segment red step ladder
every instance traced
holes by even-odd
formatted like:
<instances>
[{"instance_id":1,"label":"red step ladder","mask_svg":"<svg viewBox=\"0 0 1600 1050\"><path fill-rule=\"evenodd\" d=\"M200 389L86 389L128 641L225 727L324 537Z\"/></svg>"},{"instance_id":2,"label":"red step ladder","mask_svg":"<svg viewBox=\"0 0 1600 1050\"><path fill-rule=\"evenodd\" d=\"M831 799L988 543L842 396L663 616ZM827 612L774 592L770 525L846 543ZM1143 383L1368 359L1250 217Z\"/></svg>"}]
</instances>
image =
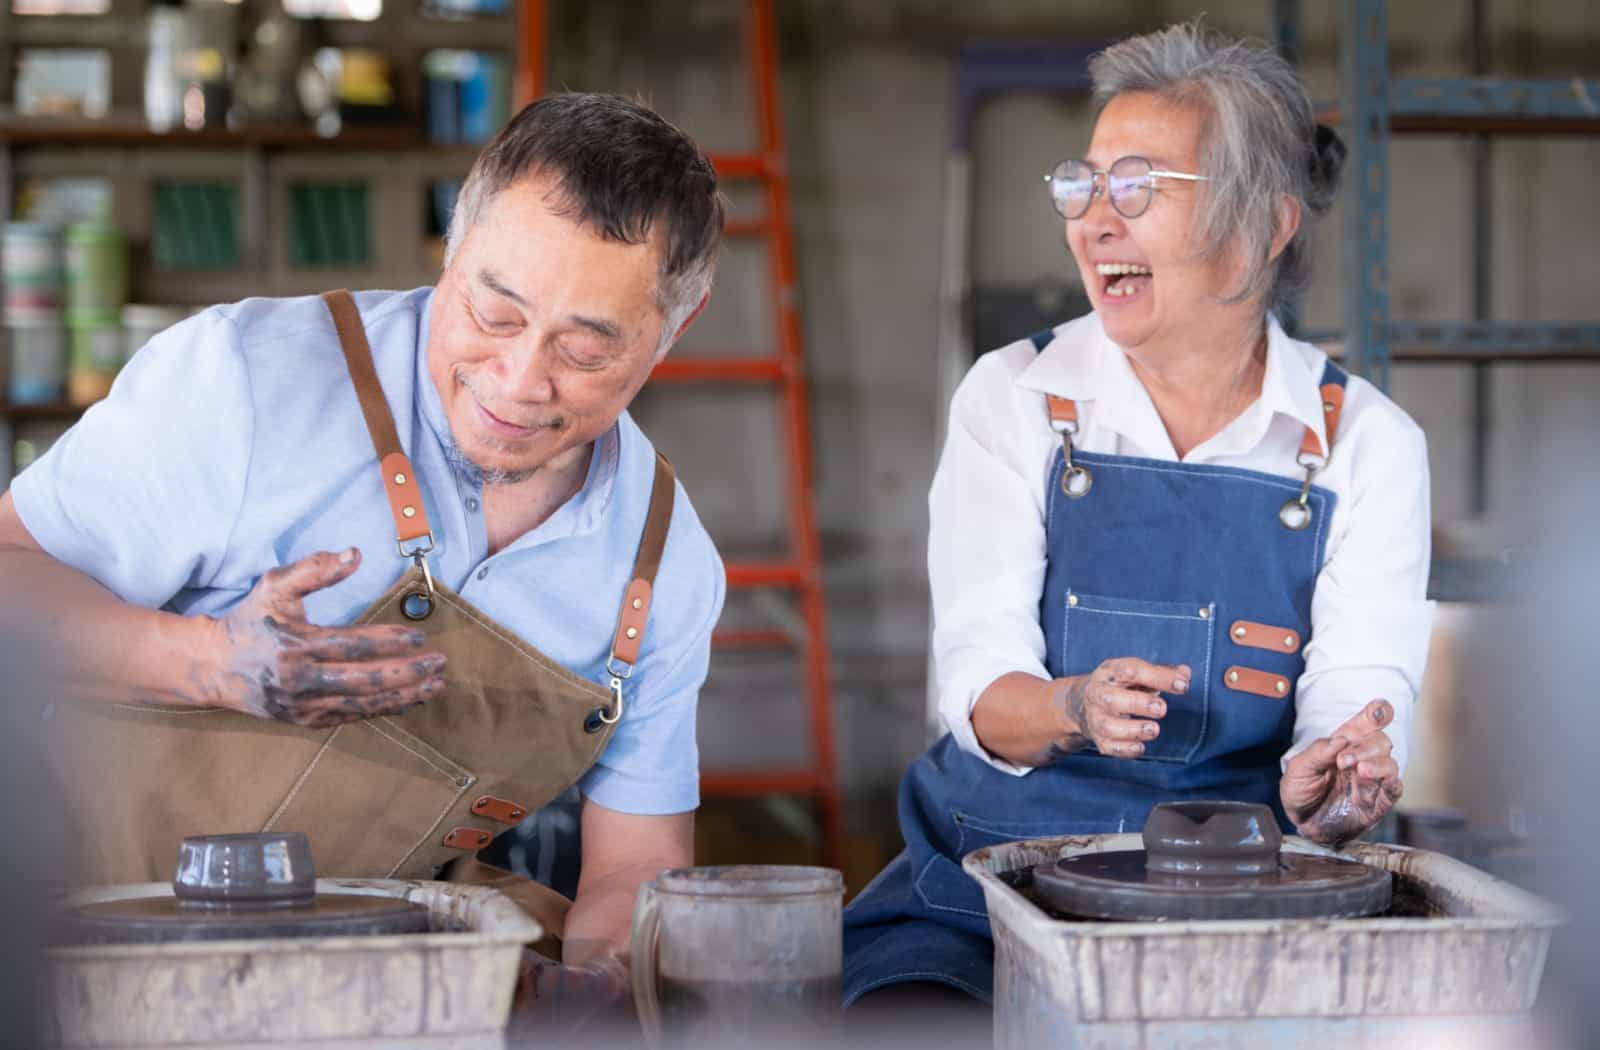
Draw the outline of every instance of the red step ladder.
<instances>
[{"instance_id":1,"label":"red step ladder","mask_svg":"<svg viewBox=\"0 0 1600 1050\"><path fill-rule=\"evenodd\" d=\"M843 813L836 768L820 546L813 505L813 470L808 391L798 299L785 149L779 99L776 30L773 0L745 0L749 82L756 104L758 147L754 153L714 154L711 158L721 181L756 181L763 191L763 214L758 218L727 221L726 237L757 238L766 244L771 307L776 326L775 353L763 356L670 356L651 374L653 383L730 383L770 385L777 396L787 510L788 554L779 560L731 561L726 565L729 588L784 590L795 596L804 628L801 652L812 740L810 765L758 770L722 769L702 771L702 794L709 799L783 795L811 798L819 807L824 863L843 867ZM546 16L544 0L523 0L519 98L532 99L544 84ZM786 629L722 629L713 633L713 647L729 649L791 649L798 642Z\"/></svg>"}]
</instances>

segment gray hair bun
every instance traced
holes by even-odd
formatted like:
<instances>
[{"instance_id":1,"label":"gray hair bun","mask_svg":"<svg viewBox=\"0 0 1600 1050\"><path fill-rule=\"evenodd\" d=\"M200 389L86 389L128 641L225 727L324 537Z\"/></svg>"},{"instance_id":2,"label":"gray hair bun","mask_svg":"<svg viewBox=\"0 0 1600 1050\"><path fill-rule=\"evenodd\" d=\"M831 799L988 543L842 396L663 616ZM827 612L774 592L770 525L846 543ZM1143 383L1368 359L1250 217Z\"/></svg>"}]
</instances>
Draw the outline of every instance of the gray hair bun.
<instances>
[{"instance_id":1,"label":"gray hair bun","mask_svg":"<svg viewBox=\"0 0 1600 1050\"><path fill-rule=\"evenodd\" d=\"M1338 188L1341 174L1348 151L1340 136L1332 127L1318 123L1316 127L1310 164L1311 190L1307 202L1314 214L1320 217L1330 209Z\"/></svg>"}]
</instances>

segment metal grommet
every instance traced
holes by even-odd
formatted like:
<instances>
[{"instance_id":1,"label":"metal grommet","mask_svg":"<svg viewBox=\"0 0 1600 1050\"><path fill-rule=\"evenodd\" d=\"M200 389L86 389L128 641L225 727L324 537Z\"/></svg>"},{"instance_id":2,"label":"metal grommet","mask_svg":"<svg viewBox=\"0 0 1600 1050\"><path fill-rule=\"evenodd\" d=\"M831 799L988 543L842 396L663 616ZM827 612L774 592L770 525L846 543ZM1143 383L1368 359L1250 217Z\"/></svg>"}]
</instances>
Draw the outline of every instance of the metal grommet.
<instances>
[{"instance_id":1,"label":"metal grommet","mask_svg":"<svg viewBox=\"0 0 1600 1050\"><path fill-rule=\"evenodd\" d=\"M402 507L402 515L407 518L413 518L416 514L416 510L414 506L408 506L410 505Z\"/></svg>"},{"instance_id":2,"label":"metal grommet","mask_svg":"<svg viewBox=\"0 0 1600 1050\"><path fill-rule=\"evenodd\" d=\"M397 485L405 485L407 480L406 475L402 472L397 472L394 476L394 483Z\"/></svg>"},{"instance_id":3,"label":"metal grommet","mask_svg":"<svg viewBox=\"0 0 1600 1050\"><path fill-rule=\"evenodd\" d=\"M1235 628L1233 632L1234 636L1237 638L1243 639L1247 634L1247 629L1241 626Z\"/></svg>"},{"instance_id":4,"label":"metal grommet","mask_svg":"<svg viewBox=\"0 0 1600 1050\"><path fill-rule=\"evenodd\" d=\"M1076 607L1079 603L1079 597L1075 594L1068 594L1067 601L1069 607Z\"/></svg>"},{"instance_id":5,"label":"metal grommet","mask_svg":"<svg viewBox=\"0 0 1600 1050\"><path fill-rule=\"evenodd\" d=\"M413 591L405 595L400 604L402 614L407 618L414 621L419 621L427 618L433 610L433 599L425 593Z\"/></svg>"},{"instance_id":6,"label":"metal grommet","mask_svg":"<svg viewBox=\"0 0 1600 1050\"><path fill-rule=\"evenodd\" d=\"M1061 475L1060 484L1062 492L1070 498L1082 498L1090 489L1093 482L1092 476L1087 468L1075 465L1065 468Z\"/></svg>"},{"instance_id":7,"label":"metal grommet","mask_svg":"<svg viewBox=\"0 0 1600 1050\"><path fill-rule=\"evenodd\" d=\"M595 708L586 716L583 727L585 732L591 735L600 731L605 727L604 710L600 708Z\"/></svg>"},{"instance_id":8,"label":"metal grommet","mask_svg":"<svg viewBox=\"0 0 1600 1050\"><path fill-rule=\"evenodd\" d=\"M1286 682L1280 679L1275 682L1274 687L1276 691L1281 695L1286 693L1288 687Z\"/></svg>"},{"instance_id":9,"label":"metal grommet","mask_svg":"<svg viewBox=\"0 0 1600 1050\"><path fill-rule=\"evenodd\" d=\"M1279 515L1280 521L1284 526L1292 531L1301 531L1308 527L1311 522L1313 516L1309 507L1298 499L1290 499L1280 508Z\"/></svg>"},{"instance_id":10,"label":"metal grommet","mask_svg":"<svg viewBox=\"0 0 1600 1050\"><path fill-rule=\"evenodd\" d=\"M1238 671L1230 671L1228 674L1228 681L1231 683L1237 683L1240 677Z\"/></svg>"}]
</instances>

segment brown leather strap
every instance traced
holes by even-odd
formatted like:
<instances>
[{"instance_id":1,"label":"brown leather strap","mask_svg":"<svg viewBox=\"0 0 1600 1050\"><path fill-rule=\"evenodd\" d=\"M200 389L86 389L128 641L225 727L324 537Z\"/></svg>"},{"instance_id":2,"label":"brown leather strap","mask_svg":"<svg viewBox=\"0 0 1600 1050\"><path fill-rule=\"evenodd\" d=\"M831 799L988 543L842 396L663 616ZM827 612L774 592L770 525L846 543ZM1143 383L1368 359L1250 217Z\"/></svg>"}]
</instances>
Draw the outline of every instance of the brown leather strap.
<instances>
[{"instance_id":1,"label":"brown leather strap","mask_svg":"<svg viewBox=\"0 0 1600 1050\"><path fill-rule=\"evenodd\" d=\"M528 814L527 807L493 796L485 795L474 801L471 809L474 814L506 824L513 825L520 823Z\"/></svg>"},{"instance_id":2,"label":"brown leather strap","mask_svg":"<svg viewBox=\"0 0 1600 1050\"><path fill-rule=\"evenodd\" d=\"M458 826L452 829L442 840L444 845L451 848L467 850L477 850L486 847L492 841L492 836L486 831L480 829L462 826Z\"/></svg>"},{"instance_id":3,"label":"brown leather strap","mask_svg":"<svg viewBox=\"0 0 1600 1050\"><path fill-rule=\"evenodd\" d=\"M1271 698L1287 698L1290 685L1289 679L1283 676L1240 666L1231 666L1226 669L1223 676L1224 684L1231 689Z\"/></svg>"},{"instance_id":4,"label":"brown leather strap","mask_svg":"<svg viewBox=\"0 0 1600 1050\"><path fill-rule=\"evenodd\" d=\"M1337 429L1342 411L1345 392L1345 388L1338 384L1331 383L1320 386L1320 391L1324 413L1324 431L1327 436L1327 446L1325 450L1314 429L1307 426L1300 449L1301 454L1318 456L1326 460L1331 453L1331 448Z\"/></svg>"},{"instance_id":5,"label":"brown leather strap","mask_svg":"<svg viewBox=\"0 0 1600 1050\"><path fill-rule=\"evenodd\" d=\"M1075 429L1078 419L1075 401L1057 396L1046 394L1049 414L1052 424L1057 429Z\"/></svg>"},{"instance_id":6,"label":"brown leather strap","mask_svg":"<svg viewBox=\"0 0 1600 1050\"><path fill-rule=\"evenodd\" d=\"M625 593L611 652L611 660L631 666L637 662L652 598L653 582L660 564L670 526L675 496L675 475L669 462L658 453L650 503L630 584Z\"/></svg>"},{"instance_id":7,"label":"brown leather strap","mask_svg":"<svg viewBox=\"0 0 1600 1050\"><path fill-rule=\"evenodd\" d=\"M1239 620L1230 625L1230 637L1237 645L1288 653L1298 652L1301 640L1298 632L1294 630L1250 621Z\"/></svg>"},{"instance_id":8,"label":"brown leather strap","mask_svg":"<svg viewBox=\"0 0 1600 1050\"><path fill-rule=\"evenodd\" d=\"M340 289L323 293L322 297L332 317L369 433L379 460L383 484L395 524L397 539L401 543L430 536L431 530L413 469L400 444L393 418L376 371L360 315L348 290Z\"/></svg>"}]
</instances>

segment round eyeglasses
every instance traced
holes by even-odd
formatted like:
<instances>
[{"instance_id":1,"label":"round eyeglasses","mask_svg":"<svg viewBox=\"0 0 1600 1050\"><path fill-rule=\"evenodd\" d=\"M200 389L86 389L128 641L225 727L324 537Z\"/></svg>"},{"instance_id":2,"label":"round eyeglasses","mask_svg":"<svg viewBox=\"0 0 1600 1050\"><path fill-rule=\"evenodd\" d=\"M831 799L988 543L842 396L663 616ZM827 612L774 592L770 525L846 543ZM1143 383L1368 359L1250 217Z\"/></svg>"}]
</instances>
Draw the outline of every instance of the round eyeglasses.
<instances>
[{"instance_id":1,"label":"round eyeglasses","mask_svg":"<svg viewBox=\"0 0 1600 1050\"><path fill-rule=\"evenodd\" d=\"M1108 169L1098 170L1082 160L1070 159L1059 162L1045 178L1056 211L1066 219L1079 219L1087 212L1093 199L1100 191L1100 179L1104 177L1106 194L1113 208L1125 218L1138 218L1151 205L1158 179L1168 178L1194 182L1209 181L1205 175L1154 169L1150 161L1140 156L1125 156L1112 163Z\"/></svg>"}]
</instances>

